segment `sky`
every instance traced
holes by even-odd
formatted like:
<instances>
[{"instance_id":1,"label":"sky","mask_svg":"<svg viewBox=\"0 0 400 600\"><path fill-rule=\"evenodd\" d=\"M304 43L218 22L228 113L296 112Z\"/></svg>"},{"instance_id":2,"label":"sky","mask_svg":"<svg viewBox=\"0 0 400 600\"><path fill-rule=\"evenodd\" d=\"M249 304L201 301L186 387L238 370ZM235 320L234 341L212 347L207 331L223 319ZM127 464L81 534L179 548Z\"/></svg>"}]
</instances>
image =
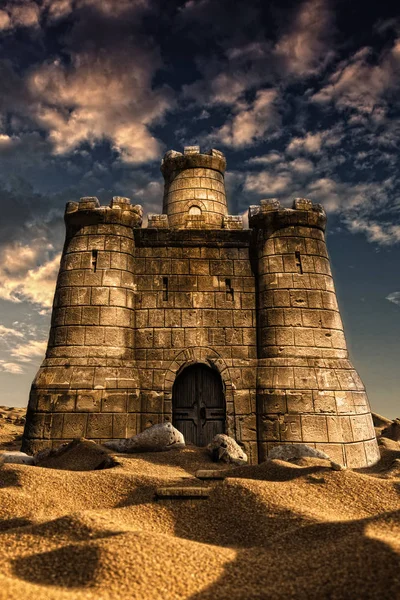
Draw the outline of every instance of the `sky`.
<instances>
[{"instance_id":1,"label":"sky","mask_svg":"<svg viewBox=\"0 0 400 600\"><path fill-rule=\"evenodd\" d=\"M181 151L184 145L199 144L203 151L215 146L226 154L228 165L226 181L230 214L245 214L248 206L270 196L290 207L293 197L306 197L322 204L328 213L327 242L350 355L367 388L373 411L392 418L400 415L400 191L399 168L400 109L400 18L396 3L359 0L248 0L244 3L221 0L0 0L0 405L26 406L31 382L45 353L56 276L64 237L63 215L65 202L95 195L105 204L115 195L128 196L147 212L161 213L163 182L159 167L162 156L169 148Z\"/></svg>"}]
</instances>

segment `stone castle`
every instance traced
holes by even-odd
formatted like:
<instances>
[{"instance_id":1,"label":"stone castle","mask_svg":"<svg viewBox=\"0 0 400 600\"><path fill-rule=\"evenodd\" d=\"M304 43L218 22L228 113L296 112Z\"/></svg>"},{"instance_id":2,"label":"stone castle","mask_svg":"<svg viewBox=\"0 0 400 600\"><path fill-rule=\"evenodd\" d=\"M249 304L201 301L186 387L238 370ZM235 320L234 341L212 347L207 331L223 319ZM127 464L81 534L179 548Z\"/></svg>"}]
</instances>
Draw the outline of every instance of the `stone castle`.
<instances>
[{"instance_id":1,"label":"stone castle","mask_svg":"<svg viewBox=\"0 0 400 600\"><path fill-rule=\"evenodd\" d=\"M377 462L379 455L366 391L348 356L324 235L326 216L322 206L298 197L291 208L282 208L277 200L269 199L249 208L249 229L244 229L241 217L228 215L224 183L225 155L214 149L204 154L196 146L166 153L161 166L165 184L162 214L148 216L148 227L142 227L142 208L116 196L106 208L94 196L68 203L65 211L66 237L55 294L47 354L32 385L22 449L32 453L82 436L99 442L129 437L156 423L171 421L184 434L187 441L200 446L207 444L217 432L225 432L243 445L252 463L263 461L275 445L304 443L326 452L334 461L356 468Z\"/></svg>"}]
</instances>

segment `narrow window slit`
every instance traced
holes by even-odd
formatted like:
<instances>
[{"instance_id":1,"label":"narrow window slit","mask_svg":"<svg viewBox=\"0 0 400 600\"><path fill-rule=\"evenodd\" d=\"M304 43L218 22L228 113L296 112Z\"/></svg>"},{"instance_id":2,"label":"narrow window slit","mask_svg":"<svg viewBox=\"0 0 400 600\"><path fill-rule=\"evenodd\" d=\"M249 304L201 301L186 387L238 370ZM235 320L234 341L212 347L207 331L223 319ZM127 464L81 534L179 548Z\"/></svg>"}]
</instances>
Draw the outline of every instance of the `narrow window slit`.
<instances>
[{"instance_id":1,"label":"narrow window slit","mask_svg":"<svg viewBox=\"0 0 400 600\"><path fill-rule=\"evenodd\" d=\"M225 282L226 296L226 300L231 301L235 300L234 299L234 290L232 286L231 285L231 281L230 279L226 279Z\"/></svg>"},{"instance_id":2,"label":"narrow window slit","mask_svg":"<svg viewBox=\"0 0 400 600\"><path fill-rule=\"evenodd\" d=\"M92 250L92 257L91 262L94 273L95 271L96 273L97 267L98 251L96 250Z\"/></svg>"},{"instance_id":3,"label":"narrow window slit","mask_svg":"<svg viewBox=\"0 0 400 600\"><path fill-rule=\"evenodd\" d=\"M296 265L300 274L303 274L303 270L302 265L301 256L299 251L295 251L295 253Z\"/></svg>"},{"instance_id":4,"label":"narrow window slit","mask_svg":"<svg viewBox=\"0 0 400 600\"><path fill-rule=\"evenodd\" d=\"M167 277L163 277L163 301L167 301L168 299L168 279Z\"/></svg>"}]
</instances>

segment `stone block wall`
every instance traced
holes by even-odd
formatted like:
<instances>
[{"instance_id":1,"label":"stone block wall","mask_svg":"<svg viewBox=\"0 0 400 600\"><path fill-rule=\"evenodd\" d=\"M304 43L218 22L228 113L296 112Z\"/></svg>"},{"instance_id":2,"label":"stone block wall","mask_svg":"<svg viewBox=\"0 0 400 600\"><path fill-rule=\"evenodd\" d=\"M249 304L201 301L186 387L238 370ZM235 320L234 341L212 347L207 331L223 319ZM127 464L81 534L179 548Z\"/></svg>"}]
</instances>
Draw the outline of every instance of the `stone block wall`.
<instances>
[{"instance_id":1,"label":"stone block wall","mask_svg":"<svg viewBox=\"0 0 400 600\"><path fill-rule=\"evenodd\" d=\"M201 229L205 228L218 229L222 228L224 218L227 214L227 206L224 179L226 164L225 157L218 150L211 150L205 154L200 154L199 146L185 148L185 154L173 151L167 152L163 160L161 168L165 181L163 204L163 213L168 214L169 226L174 227L187 227L195 229Z\"/></svg>"},{"instance_id":2,"label":"stone block wall","mask_svg":"<svg viewBox=\"0 0 400 600\"><path fill-rule=\"evenodd\" d=\"M255 282L249 258L250 232L236 230L213 232L204 231L143 229L135 232L135 272L137 284L136 305L135 352L140 381L141 427L172 419L172 386L179 370L194 362L201 362L216 368L222 377L225 391L228 433L242 441L253 460L257 461L256 400L256 381L257 359L256 345Z\"/></svg>"},{"instance_id":3,"label":"stone block wall","mask_svg":"<svg viewBox=\"0 0 400 600\"><path fill-rule=\"evenodd\" d=\"M303 199L296 199L292 209L282 209L276 200L265 201L258 207L250 208L250 226L254 228L254 246L257 250L258 304L257 320L259 339L258 354L259 358L257 396L260 458L265 459L273 446L285 443L303 442L324 451L334 460L352 467L375 463L379 456L369 405L363 384L349 359L324 237L326 217L322 207Z\"/></svg>"},{"instance_id":4,"label":"stone block wall","mask_svg":"<svg viewBox=\"0 0 400 600\"><path fill-rule=\"evenodd\" d=\"M49 440L54 445L82 436L98 440L125 436L136 430L136 412L138 408L138 378L134 355L134 295L133 258L134 246L133 229L141 224L141 207L131 205L128 199L117 197L112 200L110 207L100 207L97 198L84 198L78 203L72 202L67 205L65 216L67 232L54 299L50 334L46 357L33 383L29 401L23 448L30 451L49 446Z\"/></svg>"}]
</instances>

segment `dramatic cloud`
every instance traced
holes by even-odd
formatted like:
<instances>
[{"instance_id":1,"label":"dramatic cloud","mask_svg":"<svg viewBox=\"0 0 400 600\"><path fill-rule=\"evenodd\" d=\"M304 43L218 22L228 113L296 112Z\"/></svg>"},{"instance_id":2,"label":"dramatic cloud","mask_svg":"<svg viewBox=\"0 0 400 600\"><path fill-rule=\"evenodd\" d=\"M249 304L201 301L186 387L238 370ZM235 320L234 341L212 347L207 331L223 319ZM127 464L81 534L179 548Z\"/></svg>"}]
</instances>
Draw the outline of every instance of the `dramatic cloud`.
<instances>
[{"instance_id":1,"label":"dramatic cloud","mask_svg":"<svg viewBox=\"0 0 400 600\"><path fill-rule=\"evenodd\" d=\"M22 122L15 121L16 129L32 125L46 132L55 154L62 155L71 152L85 142L93 145L106 139L124 162L138 164L157 159L162 151L162 145L151 132L151 128L159 123L174 103L172 90L166 85L156 87L152 81L163 64L158 47L140 31L141 18L140 11L149 5L145 2L80 0L76 2L48 2L41 5L42 18L64 18L73 11L74 21L63 41L65 45L56 56L33 65L18 75L7 61L0 66L7 89L0 102L0 110L14 112ZM33 17L28 17L36 6L37 22L39 7L35 3L21 4L12 1L0 15L0 26L9 22L10 27L33 24ZM2 142L11 142L4 138Z\"/></svg>"},{"instance_id":2,"label":"dramatic cloud","mask_svg":"<svg viewBox=\"0 0 400 600\"><path fill-rule=\"evenodd\" d=\"M233 118L222 126L218 131L212 134L211 138L218 140L224 145L239 148L252 144L264 136L266 132L276 129L279 119L279 115L276 103L278 95L277 90L260 90L256 95L255 100L248 106L241 106Z\"/></svg>"},{"instance_id":3,"label":"dramatic cloud","mask_svg":"<svg viewBox=\"0 0 400 600\"><path fill-rule=\"evenodd\" d=\"M93 144L103 138L109 139L113 148L120 154L123 162L142 163L159 157L163 147L150 132L148 127L163 115L171 105L169 91L153 91L151 81L159 59L153 53L148 53L140 48L115 48L101 53L83 52L72 56L72 65L65 66L58 61L40 67L31 74L27 83L28 90L37 102L32 116L42 128L46 130L57 154L64 154L71 151L85 141ZM135 57L132 61L132 50Z\"/></svg>"},{"instance_id":4,"label":"dramatic cloud","mask_svg":"<svg viewBox=\"0 0 400 600\"><path fill-rule=\"evenodd\" d=\"M287 72L292 75L301 78L316 74L334 57L330 47L333 30L333 15L328 2L324 0L309 0L299 5L298 12L290 29L278 42L274 50L278 57L282 58Z\"/></svg>"},{"instance_id":5,"label":"dramatic cloud","mask_svg":"<svg viewBox=\"0 0 400 600\"><path fill-rule=\"evenodd\" d=\"M347 220L347 225L350 231L354 233L364 233L369 241L385 246L389 246L400 242L400 225L395 225L391 223L380 223L371 219L355 218Z\"/></svg>"},{"instance_id":6,"label":"dramatic cloud","mask_svg":"<svg viewBox=\"0 0 400 600\"><path fill-rule=\"evenodd\" d=\"M35 2L24 1L22 2L10 2L6 4L5 9L0 11L0 30L12 29L20 27L31 28L35 28L39 26L40 8Z\"/></svg>"},{"instance_id":7,"label":"dramatic cloud","mask_svg":"<svg viewBox=\"0 0 400 600\"><path fill-rule=\"evenodd\" d=\"M56 277L59 269L60 255L49 258L53 252L53 248L43 239L34 240L30 246L23 246L19 241L2 248L0 267L0 298L13 302L29 301L41 308L50 308L52 304Z\"/></svg>"},{"instance_id":8,"label":"dramatic cloud","mask_svg":"<svg viewBox=\"0 0 400 600\"><path fill-rule=\"evenodd\" d=\"M341 62L329 79L329 83L312 97L313 101L322 104L333 102L339 110L352 109L362 114L368 115L379 123L385 115L385 109L383 103L387 94L399 88L400 84L399 76L400 60L400 38L393 43L390 49L386 49L375 63L371 49L365 47L356 52L350 59Z\"/></svg>"},{"instance_id":9,"label":"dramatic cloud","mask_svg":"<svg viewBox=\"0 0 400 600\"><path fill-rule=\"evenodd\" d=\"M265 171L264 172L253 174L248 174L245 181L244 187L245 191L256 192L264 196L269 197L281 194L286 194L289 192L292 182L292 178L289 173L275 174L271 174Z\"/></svg>"}]
</instances>

